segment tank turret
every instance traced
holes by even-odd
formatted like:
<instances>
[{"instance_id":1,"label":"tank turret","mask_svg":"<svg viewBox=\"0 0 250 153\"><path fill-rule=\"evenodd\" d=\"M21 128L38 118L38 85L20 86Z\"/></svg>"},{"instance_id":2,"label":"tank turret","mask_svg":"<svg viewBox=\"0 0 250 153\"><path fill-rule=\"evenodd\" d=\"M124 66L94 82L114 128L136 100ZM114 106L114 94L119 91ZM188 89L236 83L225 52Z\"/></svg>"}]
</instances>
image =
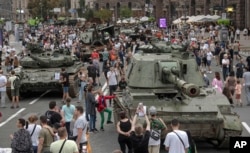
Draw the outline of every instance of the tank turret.
<instances>
[{"instance_id":1,"label":"tank turret","mask_svg":"<svg viewBox=\"0 0 250 153\"><path fill-rule=\"evenodd\" d=\"M200 94L200 90L199 86L195 85L191 83L187 83L186 81L180 79L175 75L174 74L171 70L166 67L162 69L164 76L168 81L176 85L177 87L178 88L185 94L190 97L195 97L199 95ZM174 70L173 68L172 70Z\"/></svg>"},{"instance_id":2,"label":"tank turret","mask_svg":"<svg viewBox=\"0 0 250 153\"><path fill-rule=\"evenodd\" d=\"M194 140L206 140L211 143L220 148L229 148L229 137L240 136L242 131L241 122L238 115L231 109L231 106L227 99L222 93L214 91L212 88L204 88L205 84L201 73L194 57L187 49L186 44L178 45L167 45L166 42L154 42L154 44L145 45L141 45L137 53L133 55L127 67L126 72L127 88L121 92L117 91L113 106L114 116L115 123L119 121L119 113L121 110L126 112L129 117L132 117L136 112L137 107L141 103L148 108L154 105L158 116L162 118L165 123L168 127L167 129L171 129L170 121L177 117L181 124L180 128L189 130ZM161 136L165 139L165 134ZM171 132L170 130L166 132Z\"/></svg>"}]
</instances>

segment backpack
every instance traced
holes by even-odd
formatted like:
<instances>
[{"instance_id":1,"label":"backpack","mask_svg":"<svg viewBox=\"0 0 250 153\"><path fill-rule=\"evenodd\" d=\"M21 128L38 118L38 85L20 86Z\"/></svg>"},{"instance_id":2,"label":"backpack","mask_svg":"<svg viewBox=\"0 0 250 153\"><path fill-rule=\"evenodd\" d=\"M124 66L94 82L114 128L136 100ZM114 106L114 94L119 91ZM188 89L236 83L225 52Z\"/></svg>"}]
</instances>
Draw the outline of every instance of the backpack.
<instances>
[{"instance_id":1,"label":"backpack","mask_svg":"<svg viewBox=\"0 0 250 153\"><path fill-rule=\"evenodd\" d=\"M47 118L47 123L50 127L51 125L52 127L51 118L54 114L54 113L55 112L51 111L48 110L45 114L45 115Z\"/></svg>"},{"instance_id":2,"label":"backpack","mask_svg":"<svg viewBox=\"0 0 250 153\"><path fill-rule=\"evenodd\" d=\"M14 89L16 89L20 88L21 84L21 81L19 76L16 76L16 78L13 82Z\"/></svg>"},{"instance_id":3,"label":"backpack","mask_svg":"<svg viewBox=\"0 0 250 153\"><path fill-rule=\"evenodd\" d=\"M29 153L32 148L31 138L29 132L24 129L22 129L16 133L15 142L16 142L13 147L17 152L22 152Z\"/></svg>"}]
</instances>

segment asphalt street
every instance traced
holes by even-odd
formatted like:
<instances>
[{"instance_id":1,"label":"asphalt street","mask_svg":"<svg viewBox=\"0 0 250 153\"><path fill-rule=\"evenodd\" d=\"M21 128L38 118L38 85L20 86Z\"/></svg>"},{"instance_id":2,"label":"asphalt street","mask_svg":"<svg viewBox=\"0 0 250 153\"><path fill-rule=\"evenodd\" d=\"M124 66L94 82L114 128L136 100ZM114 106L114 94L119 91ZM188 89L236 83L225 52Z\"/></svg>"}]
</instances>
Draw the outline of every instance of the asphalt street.
<instances>
[{"instance_id":1,"label":"asphalt street","mask_svg":"<svg viewBox=\"0 0 250 153\"><path fill-rule=\"evenodd\" d=\"M32 114L36 114L40 115L45 113L48 108L48 103L52 100L57 101L57 104L60 105L61 97L61 93L51 92L47 92L43 93L35 93L30 94L30 96L25 98L21 100L20 109L0 108L0 110L3 114L2 122L0 124L0 137L1 139L0 144L0 148L6 148L10 147L10 140L9 135L16 131L17 129L15 124L18 118L26 118ZM90 142L92 146L93 153L110 153L114 150L119 148L117 137L118 136L116 130L115 125L111 124L105 124L104 126L105 132L94 133L90 135ZM233 111L239 114L242 122L246 122L250 126L250 119L249 117L250 107L246 105L245 100L245 94L243 90L242 99L244 104L243 107L238 107L232 108ZM207 143L203 142L197 142L197 149L199 153L228 153L230 150L217 150L211 145ZM16 49L20 47L20 43L16 42L10 42ZM216 67L213 61L212 71L220 71L220 67ZM98 130L100 126L100 117L97 113L97 126ZM250 134L244 129L242 136L249 136ZM207 74L211 81L212 80L214 72L210 74ZM72 103L77 105L77 98L74 98ZM101 78L102 84L104 84L104 78ZM11 106L7 99L7 106ZM107 93L107 89L103 87L103 91L104 89ZM166 152L163 149L161 152L162 153Z\"/></svg>"}]
</instances>

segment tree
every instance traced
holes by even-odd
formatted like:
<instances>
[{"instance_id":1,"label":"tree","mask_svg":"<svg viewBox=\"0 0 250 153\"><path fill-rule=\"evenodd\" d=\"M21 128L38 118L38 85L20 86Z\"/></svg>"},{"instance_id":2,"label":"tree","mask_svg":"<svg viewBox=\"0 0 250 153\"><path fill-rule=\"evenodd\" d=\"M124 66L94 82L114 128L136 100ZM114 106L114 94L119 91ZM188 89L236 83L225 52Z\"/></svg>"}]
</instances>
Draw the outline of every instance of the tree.
<instances>
[{"instance_id":1,"label":"tree","mask_svg":"<svg viewBox=\"0 0 250 153\"><path fill-rule=\"evenodd\" d=\"M83 17L83 15L86 10L84 9L86 9L85 6L85 0L79 0L79 4L80 8L77 9L78 15L79 17Z\"/></svg>"},{"instance_id":2,"label":"tree","mask_svg":"<svg viewBox=\"0 0 250 153\"><path fill-rule=\"evenodd\" d=\"M40 17L44 18L45 17L50 16L54 13L50 11L54 9L55 8L62 7L63 5L63 1L65 0L30 0L28 1L28 5L27 7L29 11L29 12L32 16L33 17Z\"/></svg>"},{"instance_id":3,"label":"tree","mask_svg":"<svg viewBox=\"0 0 250 153\"><path fill-rule=\"evenodd\" d=\"M86 8L86 9L84 13L84 18L86 18L86 20L89 20L93 18L94 16L94 11L92 9Z\"/></svg>"},{"instance_id":4,"label":"tree","mask_svg":"<svg viewBox=\"0 0 250 153\"><path fill-rule=\"evenodd\" d=\"M112 15L112 12L110 10L106 9L102 9L100 10L99 10L95 12L94 13L94 17L99 18L103 21L107 21L111 19Z\"/></svg>"},{"instance_id":5,"label":"tree","mask_svg":"<svg viewBox=\"0 0 250 153\"><path fill-rule=\"evenodd\" d=\"M120 9L120 17L123 18L128 18L132 16L133 14L132 10L127 7L124 7Z\"/></svg>"}]
</instances>

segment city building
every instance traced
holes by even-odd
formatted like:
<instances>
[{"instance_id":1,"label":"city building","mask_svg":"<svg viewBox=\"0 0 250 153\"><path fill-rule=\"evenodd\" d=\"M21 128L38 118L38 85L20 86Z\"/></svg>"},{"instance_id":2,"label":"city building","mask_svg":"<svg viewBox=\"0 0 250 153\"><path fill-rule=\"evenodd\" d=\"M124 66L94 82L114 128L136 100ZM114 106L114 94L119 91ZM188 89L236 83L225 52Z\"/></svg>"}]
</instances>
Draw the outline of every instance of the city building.
<instances>
[{"instance_id":1,"label":"city building","mask_svg":"<svg viewBox=\"0 0 250 153\"><path fill-rule=\"evenodd\" d=\"M12 4L11 0L5 1L7 0L0 0L0 18L8 19L12 19Z\"/></svg>"},{"instance_id":2,"label":"city building","mask_svg":"<svg viewBox=\"0 0 250 153\"><path fill-rule=\"evenodd\" d=\"M30 0L12 0L12 19L17 22L23 22L27 21L29 17L29 12L27 8L28 4L28 1Z\"/></svg>"},{"instance_id":3,"label":"city building","mask_svg":"<svg viewBox=\"0 0 250 153\"><path fill-rule=\"evenodd\" d=\"M233 24L241 29L245 27L250 27L250 4L249 0L145 0L141 1L125 0L91 0L87 0L92 2L94 9L98 10L99 9L104 8L112 10L116 18L119 18L119 9L124 6L132 9L134 13L132 15L136 17L141 16L153 16L157 19L163 17L167 18L168 22L170 23L174 20L182 16L189 15L187 16L198 15L202 15L200 14L206 15L210 14L211 15L218 14L216 15L221 15L226 13L227 18L231 19Z\"/></svg>"}]
</instances>

